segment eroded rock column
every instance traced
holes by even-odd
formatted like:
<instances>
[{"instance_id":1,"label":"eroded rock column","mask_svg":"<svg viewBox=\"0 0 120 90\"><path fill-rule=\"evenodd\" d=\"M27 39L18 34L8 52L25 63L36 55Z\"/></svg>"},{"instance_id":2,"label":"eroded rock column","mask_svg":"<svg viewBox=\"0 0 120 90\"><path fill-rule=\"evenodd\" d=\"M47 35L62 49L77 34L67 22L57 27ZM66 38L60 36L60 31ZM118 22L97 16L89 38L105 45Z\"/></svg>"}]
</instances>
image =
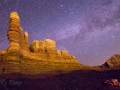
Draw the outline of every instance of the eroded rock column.
<instances>
[{"instance_id":1,"label":"eroded rock column","mask_svg":"<svg viewBox=\"0 0 120 90\"><path fill-rule=\"evenodd\" d=\"M9 42L9 46L8 50L12 50L10 49L15 50L19 50L20 48L20 36L19 38L20 34L19 36L20 32L20 27L19 29L20 25L20 19L17 12L13 12L11 13L10 14L9 27L7 35L8 37Z\"/></svg>"}]
</instances>

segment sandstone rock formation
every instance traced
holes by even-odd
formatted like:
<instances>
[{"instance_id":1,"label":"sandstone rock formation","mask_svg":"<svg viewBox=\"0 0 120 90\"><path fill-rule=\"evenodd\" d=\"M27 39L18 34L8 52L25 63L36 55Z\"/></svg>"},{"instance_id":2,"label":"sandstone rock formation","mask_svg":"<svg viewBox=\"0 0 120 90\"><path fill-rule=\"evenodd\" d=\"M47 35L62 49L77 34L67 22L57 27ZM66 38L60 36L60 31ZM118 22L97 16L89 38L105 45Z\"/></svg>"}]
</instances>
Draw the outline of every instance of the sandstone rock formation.
<instances>
[{"instance_id":1,"label":"sandstone rock formation","mask_svg":"<svg viewBox=\"0 0 120 90\"><path fill-rule=\"evenodd\" d=\"M10 49L15 50L19 50L23 49L24 50L28 50L29 52L28 38L28 33L26 32L23 33L23 31L21 27L20 26L20 19L17 13L18 12L12 12L10 15L9 27L7 37L8 35L9 42L9 46L8 50L12 50Z\"/></svg>"},{"instance_id":2,"label":"sandstone rock formation","mask_svg":"<svg viewBox=\"0 0 120 90\"><path fill-rule=\"evenodd\" d=\"M118 82L118 79L112 79L111 80L107 80L103 83L106 85L115 86L119 87L117 86L120 86L120 82Z\"/></svg>"},{"instance_id":3,"label":"sandstone rock formation","mask_svg":"<svg viewBox=\"0 0 120 90\"><path fill-rule=\"evenodd\" d=\"M20 19L17 13L18 12L12 12L10 15L9 26L7 35L8 37L9 42L9 46L8 49L4 50L0 52L0 73L15 73L32 74L38 74L46 71L46 72L54 70L60 70L69 69L81 66L78 62L76 58L75 57L70 55L66 50L56 50L56 43L55 41L50 39L46 39L42 41L36 40L33 41L31 45L29 45L28 38L29 40L29 36L27 32L23 30L20 26Z\"/></svg>"},{"instance_id":4,"label":"sandstone rock formation","mask_svg":"<svg viewBox=\"0 0 120 90\"><path fill-rule=\"evenodd\" d=\"M39 41L38 40L34 40L31 45L30 47L31 51L35 53L39 52Z\"/></svg>"},{"instance_id":5,"label":"sandstone rock formation","mask_svg":"<svg viewBox=\"0 0 120 90\"><path fill-rule=\"evenodd\" d=\"M118 54L113 56L105 62L102 66L105 67L114 68L115 67L119 67L120 65L120 54Z\"/></svg>"}]
</instances>

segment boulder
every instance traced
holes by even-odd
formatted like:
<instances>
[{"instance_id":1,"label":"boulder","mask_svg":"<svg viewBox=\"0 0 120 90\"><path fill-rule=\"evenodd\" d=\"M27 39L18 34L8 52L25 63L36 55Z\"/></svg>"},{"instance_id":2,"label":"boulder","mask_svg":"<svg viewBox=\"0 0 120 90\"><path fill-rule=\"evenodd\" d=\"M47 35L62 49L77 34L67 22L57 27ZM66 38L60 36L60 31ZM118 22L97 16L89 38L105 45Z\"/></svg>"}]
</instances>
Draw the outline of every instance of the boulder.
<instances>
[{"instance_id":1,"label":"boulder","mask_svg":"<svg viewBox=\"0 0 120 90\"><path fill-rule=\"evenodd\" d=\"M62 50L61 53L63 56L66 55L68 55L68 51L64 50Z\"/></svg>"},{"instance_id":2,"label":"boulder","mask_svg":"<svg viewBox=\"0 0 120 90\"><path fill-rule=\"evenodd\" d=\"M70 58L71 57L68 53L68 51L64 50L62 50L61 53L62 57L66 58Z\"/></svg>"},{"instance_id":3,"label":"boulder","mask_svg":"<svg viewBox=\"0 0 120 90\"><path fill-rule=\"evenodd\" d=\"M52 49L53 50L57 49L56 48L56 42L53 40L49 39L45 39L44 42L44 46L46 49L47 50L51 49L50 50Z\"/></svg>"},{"instance_id":4,"label":"boulder","mask_svg":"<svg viewBox=\"0 0 120 90\"><path fill-rule=\"evenodd\" d=\"M106 85L115 86L120 86L120 81L119 83L117 79L112 79L111 80L107 80L103 83Z\"/></svg>"},{"instance_id":5,"label":"boulder","mask_svg":"<svg viewBox=\"0 0 120 90\"><path fill-rule=\"evenodd\" d=\"M120 81L119 83L117 79L111 79L109 80L105 80L105 81L102 86L98 89L96 90L120 90Z\"/></svg>"},{"instance_id":6,"label":"boulder","mask_svg":"<svg viewBox=\"0 0 120 90\"><path fill-rule=\"evenodd\" d=\"M34 40L31 45L30 48L32 52L37 53L39 52L39 41L38 40Z\"/></svg>"}]
</instances>

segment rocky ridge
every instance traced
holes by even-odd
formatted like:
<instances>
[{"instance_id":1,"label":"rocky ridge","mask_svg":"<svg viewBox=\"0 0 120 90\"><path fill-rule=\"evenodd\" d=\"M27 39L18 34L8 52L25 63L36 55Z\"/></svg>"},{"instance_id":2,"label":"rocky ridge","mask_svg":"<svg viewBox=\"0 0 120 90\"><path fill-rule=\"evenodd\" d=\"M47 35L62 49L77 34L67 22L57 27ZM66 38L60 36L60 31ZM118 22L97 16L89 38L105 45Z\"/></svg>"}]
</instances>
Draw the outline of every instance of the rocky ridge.
<instances>
[{"instance_id":1,"label":"rocky ridge","mask_svg":"<svg viewBox=\"0 0 120 90\"><path fill-rule=\"evenodd\" d=\"M120 69L120 54L115 54L117 55L114 55L109 59L102 65L103 67L112 68L116 68Z\"/></svg>"},{"instance_id":2,"label":"rocky ridge","mask_svg":"<svg viewBox=\"0 0 120 90\"><path fill-rule=\"evenodd\" d=\"M9 42L9 46L6 50L0 51L0 73L15 73L32 74L38 74L44 72L46 72L54 70L60 70L76 68L81 66L83 65L79 64L76 58L68 53L66 50L56 50L56 43L55 41L50 39L46 39L42 41L34 40L30 46L28 40L29 39L29 35L26 31L24 32L22 28L20 26L20 20L19 16L17 12L11 12L10 15L9 26L7 34Z\"/></svg>"}]
</instances>

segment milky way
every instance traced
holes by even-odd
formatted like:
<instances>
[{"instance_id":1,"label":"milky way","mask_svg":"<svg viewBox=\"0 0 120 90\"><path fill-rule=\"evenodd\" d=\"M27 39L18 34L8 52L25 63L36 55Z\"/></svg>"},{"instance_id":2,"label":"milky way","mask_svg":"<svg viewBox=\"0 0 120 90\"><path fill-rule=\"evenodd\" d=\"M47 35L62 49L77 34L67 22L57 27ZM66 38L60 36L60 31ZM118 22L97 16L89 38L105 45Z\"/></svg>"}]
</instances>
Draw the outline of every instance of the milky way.
<instances>
[{"instance_id":1,"label":"milky way","mask_svg":"<svg viewBox=\"0 0 120 90\"><path fill-rule=\"evenodd\" d=\"M20 17L21 21L21 26L23 30L28 32L29 34L29 41L31 44L32 40L43 40L49 38L55 40L57 44L57 49L61 49L62 50L66 49L70 54L74 55L78 59L80 63L87 65L100 65L102 64L113 55L116 54L120 53L120 0L0 0L0 50L5 49L7 48L9 43L7 39L7 33L9 21L9 16L10 12L15 11L17 11Z\"/></svg>"}]
</instances>

